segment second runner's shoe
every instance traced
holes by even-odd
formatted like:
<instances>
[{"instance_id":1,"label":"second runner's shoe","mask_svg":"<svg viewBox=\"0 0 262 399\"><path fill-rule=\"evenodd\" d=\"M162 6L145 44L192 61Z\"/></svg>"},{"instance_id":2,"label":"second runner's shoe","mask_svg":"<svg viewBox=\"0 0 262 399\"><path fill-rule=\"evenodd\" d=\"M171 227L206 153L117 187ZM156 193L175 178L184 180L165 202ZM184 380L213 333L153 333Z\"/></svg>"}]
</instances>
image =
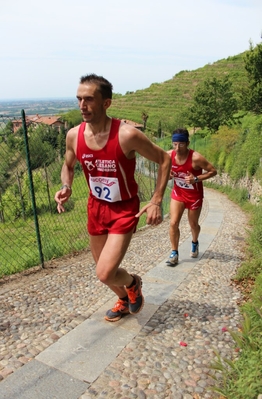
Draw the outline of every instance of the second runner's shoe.
<instances>
[{"instance_id":1,"label":"second runner's shoe","mask_svg":"<svg viewBox=\"0 0 262 399\"><path fill-rule=\"evenodd\" d=\"M173 249L170 255L170 256L166 262L167 264L167 266L169 266L173 267L177 265L178 263L178 251L174 250Z\"/></svg>"},{"instance_id":2,"label":"second runner's shoe","mask_svg":"<svg viewBox=\"0 0 262 399\"><path fill-rule=\"evenodd\" d=\"M191 252L190 254L191 258L197 258L199 253L199 245L198 240L196 243L192 242L192 247Z\"/></svg>"}]
</instances>

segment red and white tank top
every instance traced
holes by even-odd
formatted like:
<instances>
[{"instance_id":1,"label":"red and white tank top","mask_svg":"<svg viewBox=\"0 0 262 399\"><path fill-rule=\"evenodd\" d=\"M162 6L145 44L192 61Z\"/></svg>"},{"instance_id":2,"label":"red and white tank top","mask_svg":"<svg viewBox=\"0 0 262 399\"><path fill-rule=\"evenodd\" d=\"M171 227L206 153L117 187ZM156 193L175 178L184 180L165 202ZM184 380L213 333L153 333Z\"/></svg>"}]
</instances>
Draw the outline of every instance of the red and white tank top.
<instances>
[{"instance_id":1,"label":"red and white tank top","mask_svg":"<svg viewBox=\"0 0 262 399\"><path fill-rule=\"evenodd\" d=\"M174 177L174 187L172 193L172 198L177 199L182 201L189 200L191 201L195 199L203 198L203 183L199 182L192 184L188 184L185 180L185 176L187 176L188 172L192 173L194 176L198 176L202 174L202 169L198 170L194 169L192 165L192 158L194 151L190 149L185 163L181 165L177 164L175 159L176 153L173 149L171 156L172 163L171 170Z\"/></svg>"},{"instance_id":2,"label":"red and white tank top","mask_svg":"<svg viewBox=\"0 0 262 399\"><path fill-rule=\"evenodd\" d=\"M119 143L119 128L121 121L112 117L111 127L107 143L102 149L96 150L91 149L86 145L84 134L86 122L81 123L78 133L76 154L78 159L82 166L90 191L90 195L100 200L111 202L115 202L132 198L136 196L138 191L138 186L134 177L136 162L136 158L128 159L123 152Z\"/></svg>"}]
</instances>

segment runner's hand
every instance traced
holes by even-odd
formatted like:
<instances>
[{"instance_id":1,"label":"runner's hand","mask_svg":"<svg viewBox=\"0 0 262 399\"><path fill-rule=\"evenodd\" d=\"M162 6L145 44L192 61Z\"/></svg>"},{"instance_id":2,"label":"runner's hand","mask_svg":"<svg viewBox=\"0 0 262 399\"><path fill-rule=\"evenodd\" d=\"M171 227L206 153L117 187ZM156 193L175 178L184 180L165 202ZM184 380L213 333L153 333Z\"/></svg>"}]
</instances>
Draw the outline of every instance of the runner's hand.
<instances>
[{"instance_id":1,"label":"runner's hand","mask_svg":"<svg viewBox=\"0 0 262 399\"><path fill-rule=\"evenodd\" d=\"M58 213L65 212L65 208L63 206L64 203L70 198L72 191L69 189L65 187L62 189L61 189L57 192L56 193L54 198L58 205L57 206Z\"/></svg>"},{"instance_id":2,"label":"runner's hand","mask_svg":"<svg viewBox=\"0 0 262 399\"><path fill-rule=\"evenodd\" d=\"M190 172L188 171L186 176L185 177L185 182L188 184L193 184L194 182L194 175Z\"/></svg>"},{"instance_id":3,"label":"runner's hand","mask_svg":"<svg viewBox=\"0 0 262 399\"><path fill-rule=\"evenodd\" d=\"M157 225L161 223L163 219L162 215L162 211L161 206L151 203L149 203L143 207L136 216L136 217L140 218L139 217L146 212L147 213L147 217L146 222L148 225Z\"/></svg>"}]
</instances>

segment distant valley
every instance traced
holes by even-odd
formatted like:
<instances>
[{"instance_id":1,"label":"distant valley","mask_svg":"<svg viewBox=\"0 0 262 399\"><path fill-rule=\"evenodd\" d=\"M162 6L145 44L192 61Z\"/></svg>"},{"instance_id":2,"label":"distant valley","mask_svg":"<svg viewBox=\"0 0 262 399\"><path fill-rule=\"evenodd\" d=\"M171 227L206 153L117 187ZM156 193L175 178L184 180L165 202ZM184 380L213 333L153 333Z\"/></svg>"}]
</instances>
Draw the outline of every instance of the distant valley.
<instances>
[{"instance_id":1,"label":"distant valley","mask_svg":"<svg viewBox=\"0 0 262 399\"><path fill-rule=\"evenodd\" d=\"M0 100L0 116L10 117L14 117L16 118L21 116L21 110L23 109L26 115L55 115L60 114L69 110L78 108L77 101L75 98L63 98L59 99L39 99L17 100Z\"/></svg>"}]
</instances>

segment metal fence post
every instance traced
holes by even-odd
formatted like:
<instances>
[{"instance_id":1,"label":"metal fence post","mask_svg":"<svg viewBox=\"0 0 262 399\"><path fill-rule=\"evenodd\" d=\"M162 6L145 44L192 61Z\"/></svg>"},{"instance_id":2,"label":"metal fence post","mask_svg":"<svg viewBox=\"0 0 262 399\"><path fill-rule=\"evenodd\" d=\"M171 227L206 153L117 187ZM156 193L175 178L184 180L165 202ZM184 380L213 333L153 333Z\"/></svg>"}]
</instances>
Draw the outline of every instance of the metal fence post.
<instances>
[{"instance_id":1,"label":"metal fence post","mask_svg":"<svg viewBox=\"0 0 262 399\"><path fill-rule=\"evenodd\" d=\"M30 157L30 153L28 141L28 138L25 113L23 109L21 110L23 129L25 146L26 154L27 167L28 171L30 190L34 218L36 233L39 255L41 265L44 267L44 258L42 250L41 238L38 220L36 204L34 188L31 166Z\"/></svg>"}]
</instances>

